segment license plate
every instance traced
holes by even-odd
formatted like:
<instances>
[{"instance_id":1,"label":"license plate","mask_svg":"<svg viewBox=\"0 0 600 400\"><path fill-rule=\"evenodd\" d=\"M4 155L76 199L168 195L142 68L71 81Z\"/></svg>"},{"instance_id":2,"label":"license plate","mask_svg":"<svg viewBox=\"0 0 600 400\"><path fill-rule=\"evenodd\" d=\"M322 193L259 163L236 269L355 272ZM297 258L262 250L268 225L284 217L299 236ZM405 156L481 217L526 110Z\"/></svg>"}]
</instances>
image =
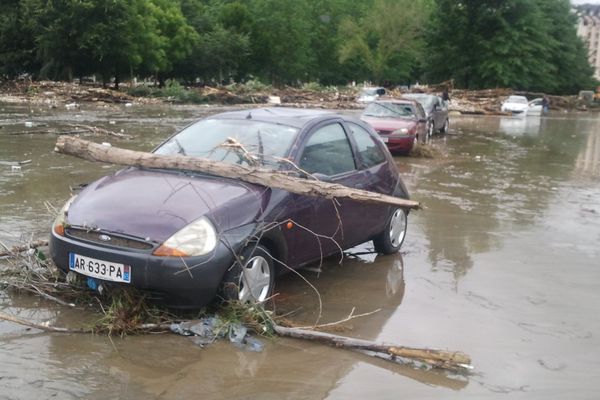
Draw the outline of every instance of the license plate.
<instances>
[{"instance_id":1,"label":"license plate","mask_svg":"<svg viewBox=\"0 0 600 400\"><path fill-rule=\"evenodd\" d=\"M388 141L388 137L381 137L381 140L385 143L389 142Z\"/></svg>"},{"instance_id":2,"label":"license plate","mask_svg":"<svg viewBox=\"0 0 600 400\"><path fill-rule=\"evenodd\" d=\"M110 281L125 283L131 283L131 267L128 265L100 260L93 258L84 256L74 253L69 253L69 269L87 276Z\"/></svg>"}]
</instances>

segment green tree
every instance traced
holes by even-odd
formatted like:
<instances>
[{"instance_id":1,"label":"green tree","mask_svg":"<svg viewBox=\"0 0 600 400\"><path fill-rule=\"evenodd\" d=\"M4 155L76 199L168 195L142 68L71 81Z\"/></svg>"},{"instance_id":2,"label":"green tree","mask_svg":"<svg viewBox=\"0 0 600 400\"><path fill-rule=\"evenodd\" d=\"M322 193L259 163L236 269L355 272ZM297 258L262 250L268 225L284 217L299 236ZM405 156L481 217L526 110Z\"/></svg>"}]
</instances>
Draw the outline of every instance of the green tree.
<instances>
[{"instance_id":1,"label":"green tree","mask_svg":"<svg viewBox=\"0 0 600 400\"><path fill-rule=\"evenodd\" d=\"M340 31L345 40L339 49L339 58L343 63L353 59L358 59L367 67L375 81L380 82L384 80L401 81L408 79L412 70L420 59L423 48L423 27L428 17L431 3L427 0L375 0L373 6L361 20L357 21L350 18L344 19L341 24Z\"/></svg>"},{"instance_id":2,"label":"green tree","mask_svg":"<svg viewBox=\"0 0 600 400\"><path fill-rule=\"evenodd\" d=\"M437 0L430 23L428 34L428 76L431 81L454 79L457 86L475 89L493 87L511 87L524 90L538 90L550 92L571 91L589 81L591 71L582 53L581 41L576 36L574 18L570 16L568 0L467 0L459 2L451 0ZM579 71L575 81L570 71ZM570 79L569 84L565 85L565 79Z\"/></svg>"},{"instance_id":3,"label":"green tree","mask_svg":"<svg viewBox=\"0 0 600 400\"><path fill-rule=\"evenodd\" d=\"M595 83L593 79L594 70L588 61L587 49L582 41L577 35L575 27L577 22L575 15L570 12L571 5L569 0L536 0L545 18L543 23L547 30L546 38L548 43L546 51L549 61L553 68L553 72L545 89L550 92L563 93L576 93L580 90L594 87Z\"/></svg>"},{"instance_id":4,"label":"green tree","mask_svg":"<svg viewBox=\"0 0 600 400\"><path fill-rule=\"evenodd\" d=\"M165 80L173 75L174 67L182 60L189 56L200 38L195 29L189 25L182 12L181 2L168 0L141 0L142 4L140 8L143 29L140 33L139 44L140 53L142 58L141 73L156 76L161 86L164 86Z\"/></svg>"},{"instance_id":5,"label":"green tree","mask_svg":"<svg viewBox=\"0 0 600 400\"><path fill-rule=\"evenodd\" d=\"M370 74L368 70L360 60L354 59L340 62L339 51L340 46L348 40L340 34L340 24L344 19L357 20L372 6L372 0L363 1L347 0L313 0L310 4L310 46L314 59L309 78L318 81L323 84L340 84L355 80L368 79Z\"/></svg>"},{"instance_id":6,"label":"green tree","mask_svg":"<svg viewBox=\"0 0 600 400\"><path fill-rule=\"evenodd\" d=\"M248 9L252 12L253 26L250 36L251 44L251 68L254 73L270 81L274 84L291 83L307 79L314 65L314 59L310 45L311 25L309 21L309 0L250 0Z\"/></svg>"},{"instance_id":7,"label":"green tree","mask_svg":"<svg viewBox=\"0 0 600 400\"><path fill-rule=\"evenodd\" d=\"M37 55L37 45L35 39L39 29L38 20L38 13L41 8L41 4L39 0L6 0L0 3L0 77L4 76L8 78L13 78L22 73L38 73L40 67Z\"/></svg>"}]
</instances>

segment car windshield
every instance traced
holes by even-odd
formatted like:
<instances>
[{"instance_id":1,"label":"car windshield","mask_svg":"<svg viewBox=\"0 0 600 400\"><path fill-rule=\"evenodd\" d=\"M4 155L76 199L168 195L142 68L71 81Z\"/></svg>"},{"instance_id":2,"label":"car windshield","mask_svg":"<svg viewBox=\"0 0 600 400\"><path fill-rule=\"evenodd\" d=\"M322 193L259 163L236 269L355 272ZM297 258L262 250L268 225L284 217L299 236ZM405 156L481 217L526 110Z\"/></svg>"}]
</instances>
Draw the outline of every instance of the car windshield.
<instances>
[{"instance_id":1,"label":"car windshield","mask_svg":"<svg viewBox=\"0 0 600 400\"><path fill-rule=\"evenodd\" d=\"M363 116L368 116L382 118L415 118L415 114L412 105L408 104L396 103L385 103L376 102L368 104L363 113Z\"/></svg>"},{"instance_id":2,"label":"car windshield","mask_svg":"<svg viewBox=\"0 0 600 400\"><path fill-rule=\"evenodd\" d=\"M510 96L507 101L507 102L521 104L528 104L528 102L526 98L521 96Z\"/></svg>"},{"instance_id":3,"label":"car windshield","mask_svg":"<svg viewBox=\"0 0 600 400\"><path fill-rule=\"evenodd\" d=\"M250 166L258 165L273 169L278 169L282 162L282 158L286 157L291 146L298 133L298 129L293 127L264 122L245 120L211 119L204 119L186 128L156 149L154 153L168 155L179 154L210 159L235 164Z\"/></svg>"}]
</instances>

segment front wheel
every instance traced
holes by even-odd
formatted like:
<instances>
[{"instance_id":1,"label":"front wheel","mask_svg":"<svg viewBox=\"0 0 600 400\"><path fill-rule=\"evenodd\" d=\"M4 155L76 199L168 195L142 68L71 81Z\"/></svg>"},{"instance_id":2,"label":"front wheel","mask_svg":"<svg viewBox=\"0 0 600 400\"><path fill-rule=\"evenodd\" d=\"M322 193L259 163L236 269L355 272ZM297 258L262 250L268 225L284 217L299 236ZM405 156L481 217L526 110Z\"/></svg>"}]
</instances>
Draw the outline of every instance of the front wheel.
<instances>
[{"instance_id":1,"label":"front wheel","mask_svg":"<svg viewBox=\"0 0 600 400\"><path fill-rule=\"evenodd\" d=\"M222 289L223 298L226 300L237 300L245 303L250 302L263 302L271 295L274 285L274 277L275 273L273 259L268 250L261 245L251 244L240 253L239 258L226 273L223 280Z\"/></svg>"},{"instance_id":2,"label":"front wheel","mask_svg":"<svg viewBox=\"0 0 600 400\"><path fill-rule=\"evenodd\" d=\"M391 254L398 252L402 245L406 235L407 227L407 212L401 208L397 208L393 212L387 222L384 231L374 238L373 241L375 249L378 253Z\"/></svg>"}]
</instances>

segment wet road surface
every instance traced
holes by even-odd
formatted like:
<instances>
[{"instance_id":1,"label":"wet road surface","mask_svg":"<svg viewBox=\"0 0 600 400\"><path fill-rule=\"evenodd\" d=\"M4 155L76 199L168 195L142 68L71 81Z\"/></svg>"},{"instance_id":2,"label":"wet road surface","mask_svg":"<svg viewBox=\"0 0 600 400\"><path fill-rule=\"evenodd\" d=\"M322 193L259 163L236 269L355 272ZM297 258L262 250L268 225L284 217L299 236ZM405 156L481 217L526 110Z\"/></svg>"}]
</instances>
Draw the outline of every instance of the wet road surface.
<instances>
[{"instance_id":1,"label":"wet road surface","mask_svg":"<svg viewBox=\"0 0 600 400\"><path fill-rule=\"evenodd\" d=\"M321 316L315 291L296 275L290 273L278 282L277 312L293 312L294 321L310 323L343 320L354 307L357 314L382 309L373 315L351 321L343 335L413 346L460 350L472 356L475 373L467 378L413 369L318 344L288 339L267 340L262 353L243 352L224 342L202 349L185 338L167 334L109 339L103 336L49 334L0 321L0 399L62 398L117 399L179 398L342 399L359 398L470 399L594 399L600 387L597 375L600 357L600 163L600 119L591 113L537 118L453 117L451 134L433 140L445 155L432 160L396 158L413 198L424 202L426 209L409 215L409 232L401 254L393 256L349 255L300 272L319 291L323 305ZM0 165L0 241L9 245L45 235L51 223L46 201L59 208L69 196L69 187L100 177L113 169L53 153L56 135L13 133L77 123L92 124L134 135L134 139L94 138L128 148L150 150L176 129L197 117L216 111L207 107L123 106L70 110L0 104L0 161L33 160L18 171ZM88 319L81 311L65 309L34 298L0 293L0 308L37 321L50 320L57 325L77 326ZM369 243L352 250L356 254L371 249Z\"/></svg>"}]
</instances>

